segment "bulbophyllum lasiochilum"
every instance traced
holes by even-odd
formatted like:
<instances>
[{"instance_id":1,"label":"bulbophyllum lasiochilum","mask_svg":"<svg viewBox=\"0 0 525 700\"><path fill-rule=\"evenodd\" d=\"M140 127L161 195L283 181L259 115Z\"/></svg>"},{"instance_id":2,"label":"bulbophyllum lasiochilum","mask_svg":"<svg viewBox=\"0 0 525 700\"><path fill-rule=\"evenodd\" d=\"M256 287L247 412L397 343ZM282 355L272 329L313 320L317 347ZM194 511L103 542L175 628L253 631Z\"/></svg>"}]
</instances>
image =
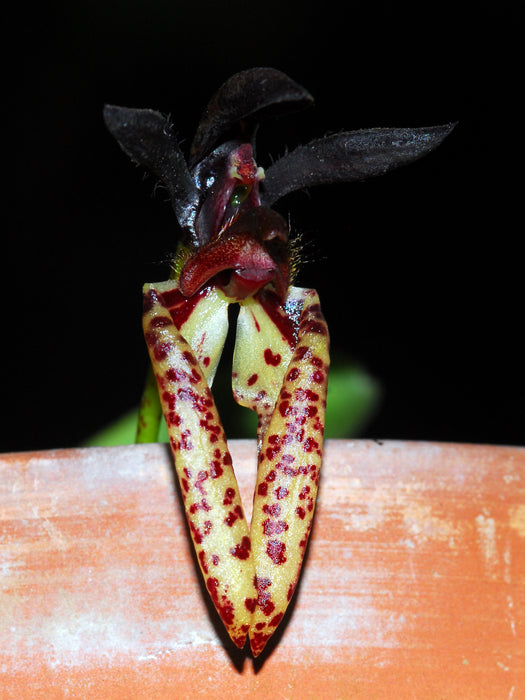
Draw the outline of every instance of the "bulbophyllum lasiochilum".
<instances>
[{"instance_id":1,"label":"bulbophyllum lasiochilum","mask_svg":"<svg viewBox=\"0 0 525 700\"><path fill-rule=\"evenodd\" d=\"M289 192L309 186L358 180L379 175L427 154L445 138L454 125L412 129L373 129L338 133L300 146L264 170L255 160L255 133L261 120L312 105L311 94L277 69L253 68L234 75L222 85L206 107L186 160L177 142L170 121L155 110L105 106L104 115L107 126L124 151L136 162L144 166L167 187L181 232L170 280L145 285L143 325L153 372L145 390L138 430L139 441L156 440L159 401L165 419L190 531L206 587L235 645L243 648L248 634L254 656L260 653L282 619L297 583L313 519L321 463L329 358L329 336L316 290L292 286L298 265L297 249L284 218L272 207ZM228 304L239 304L233 365L233 395L240 404L258 412L258 468L251 525L246 522L227 442L210 390L228 330Z\"/></svg>"}]
</instances>

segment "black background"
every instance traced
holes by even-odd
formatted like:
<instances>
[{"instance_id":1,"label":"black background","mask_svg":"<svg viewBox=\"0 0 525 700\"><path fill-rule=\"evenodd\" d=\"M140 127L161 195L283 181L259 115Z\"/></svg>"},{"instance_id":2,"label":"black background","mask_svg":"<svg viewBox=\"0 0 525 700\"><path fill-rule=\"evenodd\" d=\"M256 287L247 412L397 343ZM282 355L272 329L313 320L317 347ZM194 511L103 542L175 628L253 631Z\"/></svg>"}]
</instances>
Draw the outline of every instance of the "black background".
<instances>
[{"instance_id":1,"label":"black background","mask_svg":"<svg viewBox=\"0 0 525 700\"><path fill-rule=\"evenodd\" d=\"M521 189L518 149L522 124L521 11L496 4L349 2L342 5L304 1L251 3L86 1L39 4L9 26L17 41L6 66L11 82L3 88L13 125L4 135L5 172L16 174L16 194L5 206L9 216L4 233L4 315L2 353L2 451L73 446L138 402L147 360L140 328L141 285L167 276L166 259L178 240L175 219L162 191L153 195L154 183L128 161L105 130L101 115L103 103L155 108L171 114L184 147L188 146L200 114L213 91L233 72L256 65L271 65L286 72L315 95L317 108L263 125L258 143L258 162L264 166L289 148L329 132L376 126L421 126L459 121L455 131L433 155L385 177L354 185L320 188L290 196L283 204L293 224L312 243L298 283L318 288L330 328L335 355L345 354L363 364L383 385L384 401L364 437L514 444L524 444L523 315Z\"/></svg>"}]
</instances>

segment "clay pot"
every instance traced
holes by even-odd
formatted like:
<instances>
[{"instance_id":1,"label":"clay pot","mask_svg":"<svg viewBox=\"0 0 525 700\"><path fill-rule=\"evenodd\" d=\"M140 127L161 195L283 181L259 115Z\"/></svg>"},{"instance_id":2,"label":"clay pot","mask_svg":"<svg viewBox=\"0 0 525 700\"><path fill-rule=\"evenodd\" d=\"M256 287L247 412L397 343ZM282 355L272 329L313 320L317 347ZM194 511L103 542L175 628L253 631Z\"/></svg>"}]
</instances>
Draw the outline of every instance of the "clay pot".
<instances>
[{"instance_id":1,"label":"clay pot","mask_svg":"<svg viewBox=\"0 0 525 700\"><path fill-rule=\"evenodd\" d=\"M525 698L525 448L405 442L327 441L314 530L300 583L285 619L261 656L255 662L247 650L233 648L203 588L192 552L168 448L160 444L11 454L0 457L0 698L29 698L228 698L462 698ZM250 510L255 474L255 442L232 441L231 449L246 511Z\"/></svg>"}]
</instances>

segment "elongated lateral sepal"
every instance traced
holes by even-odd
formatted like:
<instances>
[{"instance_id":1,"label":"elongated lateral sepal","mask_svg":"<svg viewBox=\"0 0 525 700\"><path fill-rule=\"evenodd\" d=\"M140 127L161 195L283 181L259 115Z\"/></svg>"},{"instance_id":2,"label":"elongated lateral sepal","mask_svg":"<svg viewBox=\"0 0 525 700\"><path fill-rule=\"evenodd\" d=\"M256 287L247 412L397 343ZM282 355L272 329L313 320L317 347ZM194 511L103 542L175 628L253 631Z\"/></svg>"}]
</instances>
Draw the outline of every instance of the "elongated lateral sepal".
<instances>
[{"instance_id":1,"label":"elongated lateral sepal","mask_svg":"<svg viewBox=\"0 0 525 700\"><path fill-rule=\"evenodd\" d=\"M247 298L240 303L240 310L238 315L232 373L232 382L234 398L240 404L256 412L258 416L258 449L272 415L283 383L286 370L289 364L297 341L298 321L304 305L304 290L292 286L282 304L277 295L267 290L263 290L255 297Z\"/></svg>"},{"instance_id":2,"label":"elongated lateral sepal","mask_svg":"<svg viewBox=\"0 0 525 700\"><path fill-rule=\"evenodd\" d=\"M237 384L236 398L242 393L243 402L259 413L259 419L265 426L264 434L260 435L259 463L251 526L252 548L256 573L257 601L250 629L250 639L253 655L258 656L282 619L297 584L313 518L321 464L329 362L329 334L315 290L291 288L287 301L287 315L282 307L266 299L266 307L256 298L243 306L244 317L238 329L236 348L238 375L233 379ZM257 376L241 374L242 356L251 348L252 368L258 370ZM280 378L279 390L274 389Z\"/></svg>"},{"instance_id":3,"label":"elongated lateral sepal","mask_svg":"<svg viewBox=\"0 0 525 700\"><path fill-rule=\"evenodd\" d=\"M238 486L220 419L202 367L196 356L199 352L198 341L193 349L176 326L177 315L169 310L177 291L172 282L164 285L164 293L149 285L145 286L143 326L151 360L156 375L162 408L165 418L188 523L198 561L210 596L233 642L240 648L244 646L256 600L254 581L255 576L249 531L244 515Z\"/></svg>"}]
</instances>

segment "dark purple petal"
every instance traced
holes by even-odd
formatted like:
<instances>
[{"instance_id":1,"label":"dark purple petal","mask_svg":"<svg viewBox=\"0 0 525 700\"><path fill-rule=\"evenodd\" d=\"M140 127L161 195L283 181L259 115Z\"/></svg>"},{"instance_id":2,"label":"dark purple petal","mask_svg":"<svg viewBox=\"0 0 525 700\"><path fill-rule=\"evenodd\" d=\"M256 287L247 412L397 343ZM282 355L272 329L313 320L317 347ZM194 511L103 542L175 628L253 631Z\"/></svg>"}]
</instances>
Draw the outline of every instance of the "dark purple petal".
<instances>
[{"instance_id":1,"label":"dark purple petal","mask_svg":"<svg viewBox=\"0 0 525 700\"><path fill-rule=\"evenodd\" d=\"M167 187L180 225L193 240L193 225L198 199L198 191L193 181L184 158L175 137L170 123L161 113L150 109L137 109L106 105L104 109L104 119L109 130L126 154L139 164L144 166Z\"/></svg>"},{"instance_id":2,"label":"dark purple petal","mask_svg":"<svg viewBox=\"0 0 525 700\"><path fill-rule=\"evenodd\" d=\"M228 140L240 138L245 141L250 141L258 122L265 118L305 108L313 104L313 98L308 92L285 74L275 69L264 67L259 67L240 72L229 78L218 90L210 101L199 124L191 147L189 163L191 169L218 145Z\"/></svg>"},{"instance_id":3,"label":"dark purple petal","mask_svg":"<svg viewBox=\"0 0 525 700\"><path fill-rule=\"evenodd\" d=\"M380 175L400 166L410 163L425 155L437 147L452 130L455 124L422 128L379 128L339 133L309 143L296 149L266 169L264 181L261 185L261 195L263 203L270 206L287 194L302 188L316 185L354 181Z\"/></svg>"}]
</instances>

